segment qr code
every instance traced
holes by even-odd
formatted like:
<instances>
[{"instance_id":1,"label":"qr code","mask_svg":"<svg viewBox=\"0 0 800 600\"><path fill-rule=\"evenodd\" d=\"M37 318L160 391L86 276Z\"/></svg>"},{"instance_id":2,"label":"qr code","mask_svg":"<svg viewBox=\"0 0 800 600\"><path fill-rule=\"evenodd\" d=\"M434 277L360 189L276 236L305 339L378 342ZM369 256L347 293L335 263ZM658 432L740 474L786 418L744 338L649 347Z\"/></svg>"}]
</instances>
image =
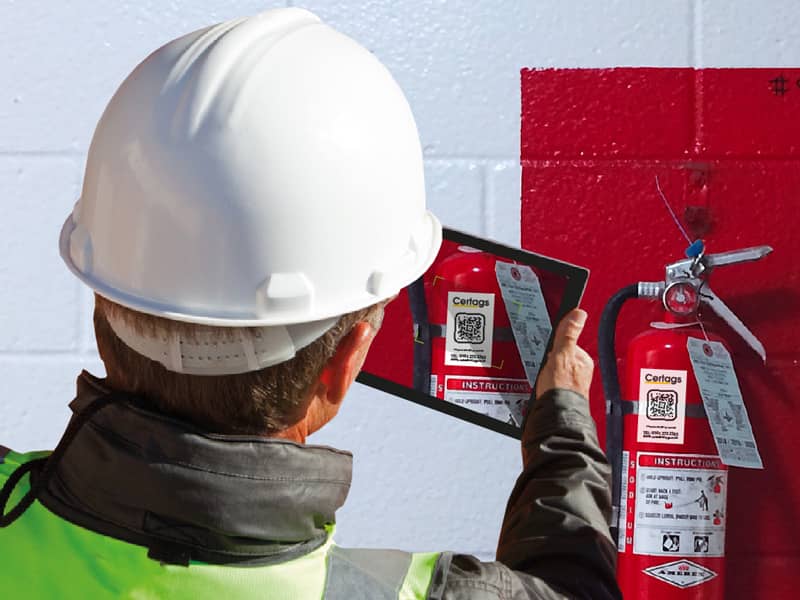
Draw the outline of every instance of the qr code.
<instances>
[{"instance_id":1,"label":"qr code","mask_svg":"<svg viewBox=\"0 0 800 600\"><path fill-rule=\"evenodd\" d=\"M454 338L457 343L461 343L480 344L484 342L485 332L485 315L478 313L456 313L455 318L455 327Z\"/></svg>"},{"instance_id":2,"label":"qr code","mask_svg":"<svg viewBox=\"0 0 800 600\"><path fill-rule=\"evenodd\" d=\"M647 393L647 405L646 410L647 418L651 420L659 420L670 421L677 420L678 395L676 391L670 390L649 390Z\"/></svg>"}]
</instances>

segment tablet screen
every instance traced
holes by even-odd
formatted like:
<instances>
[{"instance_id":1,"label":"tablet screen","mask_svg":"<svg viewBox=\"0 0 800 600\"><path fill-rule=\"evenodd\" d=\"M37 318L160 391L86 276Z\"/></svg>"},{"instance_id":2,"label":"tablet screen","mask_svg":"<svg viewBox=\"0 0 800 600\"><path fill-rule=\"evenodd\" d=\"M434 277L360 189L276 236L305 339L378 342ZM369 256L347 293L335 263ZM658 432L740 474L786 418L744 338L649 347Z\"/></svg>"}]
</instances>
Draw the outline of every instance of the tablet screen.
<instances>
[{"instance_id":1,"label":"tablet screen","mask_svg":"<svg viewBox=\"0 0 800 600\"><path fill-rule=\"evenodd\" d=\"M442 247L435 261L423 277L407 287L386 307L383 324L371 347L358 381L431 408L514 437L519 437L538 374L551 342L553 328L561 316L578 304L588 275L586 270L564 262L445 228Z\"/></svg>"}]
</instances>

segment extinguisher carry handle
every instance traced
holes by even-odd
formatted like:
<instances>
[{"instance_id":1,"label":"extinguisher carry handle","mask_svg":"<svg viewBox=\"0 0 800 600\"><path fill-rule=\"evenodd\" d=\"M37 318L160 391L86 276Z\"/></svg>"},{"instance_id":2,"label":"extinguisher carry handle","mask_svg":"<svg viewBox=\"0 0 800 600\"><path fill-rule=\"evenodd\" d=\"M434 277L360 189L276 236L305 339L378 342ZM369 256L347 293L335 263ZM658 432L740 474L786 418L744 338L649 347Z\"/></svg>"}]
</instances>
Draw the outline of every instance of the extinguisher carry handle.
<instances>
[{"instance_id":1,"label":"extinguisher carry handle","mask_svg":"<svg viewBox=\"0 0 800 600\"><path fill-rule=\"evenodd\" d=\"M699 254L667 265L665 280L667 284L677 280L696 279L706 279L714 268L755 261L765 257L774 250L769 246L763 245L714 254L704 254L702 248Z\"/></svg>"},{"instance_id":2,"label":"extinguisher carry handle","mask_svg":"<svg viewBox=\"0 0 800 600\"><path fill-rule=\"evenodd\" d=\"M729 265L755 261L765 257L773 251L772 247L765 245L720 253L705 255L706 264L709 269Z\"/></svg>"}]
</instances>

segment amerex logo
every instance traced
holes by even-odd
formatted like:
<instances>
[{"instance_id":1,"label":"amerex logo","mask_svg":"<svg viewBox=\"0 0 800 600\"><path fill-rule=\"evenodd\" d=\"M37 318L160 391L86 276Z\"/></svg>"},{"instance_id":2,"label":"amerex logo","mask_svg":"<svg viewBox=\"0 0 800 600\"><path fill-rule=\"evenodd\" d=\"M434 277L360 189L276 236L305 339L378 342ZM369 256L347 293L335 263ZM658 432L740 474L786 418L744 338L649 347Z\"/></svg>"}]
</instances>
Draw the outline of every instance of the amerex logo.
<instances>
[{"instance_id":1,"label":"amerex logo","mask_svg":"<svg viewBox=\"0 0 800 600\"><path fill-rule=\"evenodd\" d=\"M644 570L645 573L662 581L682 589L698 585L717 577L716 573L696 563L686 560L680 560L673 562L651 567Z\"/></svg>"}]
</instances>

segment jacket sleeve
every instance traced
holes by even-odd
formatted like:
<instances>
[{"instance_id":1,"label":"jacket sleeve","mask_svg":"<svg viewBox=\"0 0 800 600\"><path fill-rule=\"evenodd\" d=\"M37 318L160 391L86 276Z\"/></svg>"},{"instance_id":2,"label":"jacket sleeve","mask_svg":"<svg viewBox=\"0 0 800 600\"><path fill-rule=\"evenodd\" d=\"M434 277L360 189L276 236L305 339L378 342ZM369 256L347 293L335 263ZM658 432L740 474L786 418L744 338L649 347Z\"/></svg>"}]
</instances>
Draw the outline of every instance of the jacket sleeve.
<instances>
[{"instance_id":1,"label":"jacket sleeve","mask_svg":"<svg viewBox=\"0 0 800 600\"><path fill-rule=\"evenodd\" d=\"M471 556L446 554L441 557L428 597L446 600L517 600L579 598L596 600L619 599L621 595L615 580L616 550L607 525L610 515L610 467L598 442L595 425L590 415L587 400L579 394L565 390L551 390L537 400L526 422L522 438L523 470L509 499L498 545L496 562L484 563Z\"/></svg>"}]
</instances>

